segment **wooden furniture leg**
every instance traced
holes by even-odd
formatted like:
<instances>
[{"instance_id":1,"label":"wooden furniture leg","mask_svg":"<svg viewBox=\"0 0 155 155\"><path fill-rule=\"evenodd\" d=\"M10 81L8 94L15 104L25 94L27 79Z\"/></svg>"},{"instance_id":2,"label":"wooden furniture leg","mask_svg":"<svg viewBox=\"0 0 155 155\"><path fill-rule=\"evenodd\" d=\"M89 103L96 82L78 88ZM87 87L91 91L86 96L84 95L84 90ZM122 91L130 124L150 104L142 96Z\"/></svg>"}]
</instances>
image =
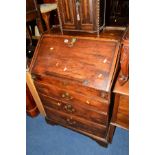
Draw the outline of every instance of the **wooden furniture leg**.
<instances>
[{"instance_id":1,"label":"wooden furniture leg","mask_svg":"<svg viewBox=\"0 0 155 155\"><path fill-rule=\"evenodd\" d=\"M125 34L122 40L122 44L121 55L120 66L121 64L121 74L119 76L119 80L118 78L120 85L122 85L128 81L129 75L129 28L127 28L125 32Z\"/></svg>"},{"instance_id":2,"label":"wooden furniture leg","mask_svg":"<svg viewBox=\"0 0 155 155\"><path fill-rule=\"evenodd\" d=\"M36 23L40 34L43 34L44 30L44 28L42 22L38 17L36 20Z\"/></svg>"},{"instance_id":3,"label":"wooden furniture leg","mask_svg":"<svg viewBox=\"0 0 155 155\"><path fill-rule=\"evenodd\" d=\"M45 12L47 13L42 13L42 17L45 22L47 29L48 32L52 31L51 30L50 23L50 19L49 21L50 17L50 12Z\"/></svg>"},{"instance_id":4,"label":"wooden furniture leg","mask_svg":"<svg viewBox=\"0 0 155 155\"><path fill-rule=\"evenodd\" d=\"M115 131L116 126L110 124L109 128L108 135L107 139L109 143L112 143L113 136Z\"/></svg>"},{"instance_id":5,"label":"wooden furniture leg","mask_svg":"<svg viewBox=\"0 0 155 155\"><path fill-rule=\"evenodd\" d=\"M30 45L32 45L32 34L28 25L26 25L26 33L30 41Z\"/></svg>"}]
</instances>

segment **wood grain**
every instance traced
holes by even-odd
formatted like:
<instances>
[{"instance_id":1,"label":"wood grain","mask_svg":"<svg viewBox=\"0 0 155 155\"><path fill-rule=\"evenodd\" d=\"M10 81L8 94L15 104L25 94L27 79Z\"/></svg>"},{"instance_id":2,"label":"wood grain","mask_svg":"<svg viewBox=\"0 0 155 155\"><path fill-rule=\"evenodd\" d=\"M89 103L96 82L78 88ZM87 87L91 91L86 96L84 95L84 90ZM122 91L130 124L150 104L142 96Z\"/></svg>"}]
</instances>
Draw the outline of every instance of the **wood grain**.
<instances>
[{"instance_id":1,"label":"wood grain","mask_svg":"<svg viewBox=\"0 0 155 155\"><path fill-rule=\"evenodd\" d=\"M71 40L73 38L70 36L51 36L45 35L40 39L44 41L40 41L39 46L38 53L37 57L34 57L35 61L37 61L37 65L34 64L33 69L33 73L45 74L44 71L48 69L48 72L55 73L59 75L61 74L61 75L69 77L72 79L78 79L79 81L83 81L87 80L88 82L87 86L93 88L100 90L106 91L108 92L109 91L111 86L108 81L112 81L113 76L110 72L115 66L118 54L118 52L119 42L111 41L106 40L104 41L101 39L97 41L97 39L79 38L78 36L77 41L75 44L72 48L68 47L64 42L64 38L65 39ZM103 74L102 75L101 79L97 77L101 74ZM54 47L54 50L50 50L51 47ZM65 72L64 69L66 66L67 70ZM57 63L59 63L59 66L56 66ZM63 48L63 51L59 50ZM51 59L52 57L52 61L48 61ZM67 54L67 59L66 57ZM43 63L46 62L48 63Z\"/></svg>"},{"instance_id":2,"label":"wood grain","mask_svg":"<svg viewBox=\"0 0 155 155\"><path fill-rule=\"evenodd\" d=\"M110 117L109 113L111 105L111 95L112 87L115 76L118 66L118 62L120 54L119 50L120 42L116 40L111 40L106 38L84 37L76 37L64 35L62 36L56 35L44 34L40 39L36 48L34 56L30 66L30 72L33 78L34 84L43 104L44 109L45 107L46 117L52 124L59 124L66 127L87 135L94 139L101 144L107 144L107 137L109 125Z\"/></svg>"},{"instance_id":3,"label":"wood grain","mask_svg":"<svg viewBox=\"0 0 155 155\"><path fill-rule=\"evenodd\" d=\"M129 129L129 82L125 83L124 85L120 85L118 80L118 78L113 91L114 95L114 105L112 117L111 124L125 129Z\"/></svg>"},{"instance_id":4,"label":"wood grain","mask_svg":"<svg viewBox=\"0 0 155 155\"><path fill-rule=\"evenodd\" d=\"M104 18L103 12L104 14L104 0L83 0L79 1L71 0L57 0L58 8L58 9L60 13L60 18L62 25L63 32L64 31L73 31L92 32L96 32L99 30L98 27L101 29L103 29L104 22L103 18ZM98 23L98 19L100 19L99 21ZM100 3L97 2L100 1ZM96 7L97 5L97 9ZM98 6L99 5L101 6Z\"/></svg>"}]
</instances>

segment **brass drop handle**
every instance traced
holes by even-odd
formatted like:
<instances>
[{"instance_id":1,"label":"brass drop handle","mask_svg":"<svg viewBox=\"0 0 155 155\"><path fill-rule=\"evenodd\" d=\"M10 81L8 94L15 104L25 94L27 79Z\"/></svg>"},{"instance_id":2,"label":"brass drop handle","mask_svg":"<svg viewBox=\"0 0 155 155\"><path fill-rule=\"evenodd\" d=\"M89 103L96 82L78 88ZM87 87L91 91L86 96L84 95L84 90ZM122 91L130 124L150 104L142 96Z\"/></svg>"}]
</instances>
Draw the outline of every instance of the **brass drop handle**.
<instances>
[{"instance_id":1,"label":"brass drop handle","mask_svg":"<svg viewBox=\"0 0 155 155\"><path fill-rule=\"evenodd\" d=\"M68 124L72 125L76 124L76 121L72 120L72 117L71 119L67 118L66 120Z\"/></svg>"},{"instance_id":2,"label":"brass drop handle","mask_svg":"<svg viewBox=\"0 0 155 155\"><path fill-rule=\"evenodd\" d=\"M72 105L68 104L64 106L64 108L67 112L71 113L75 112L75 110Z\"/></svg>"},{"instance_id":3,"label":"brass drop handle","mask_svg":"<svg viewBox=\"0 0 155 155\"><path fill-rule=\"evenodd\" d=\"M61 97L69 100L74 98L71 96L70 95L68 92L63 93L61 96L63 96Z\"/></svg>"}]
</instances>

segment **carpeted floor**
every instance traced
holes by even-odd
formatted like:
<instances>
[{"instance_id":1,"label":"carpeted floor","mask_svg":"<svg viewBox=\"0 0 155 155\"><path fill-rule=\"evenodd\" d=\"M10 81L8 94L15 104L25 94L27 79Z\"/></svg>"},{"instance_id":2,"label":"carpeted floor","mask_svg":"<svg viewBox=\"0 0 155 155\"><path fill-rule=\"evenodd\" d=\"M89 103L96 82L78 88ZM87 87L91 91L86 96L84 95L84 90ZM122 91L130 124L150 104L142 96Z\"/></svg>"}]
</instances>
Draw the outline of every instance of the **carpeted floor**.
<instances>
[{"instance_id":1,"label":"carpeted floor","mask_svg":"<svg viewBox=\"0 0 155 155\"><path fill-rule=\"evenodd\" d=\"M60 126L54 126L48 125L43 117L39 115L35 118L26 117L27 126L26 129L27 134L26 139L27 155L128 155L129 153L129 132L125 130L118 128L117 127L114 135L112 144L109 144L107 148L102 147L99 145L94 141L86 136L83 135L72 131L68 129L64 128Z\"/></svg>"}]
</instances>

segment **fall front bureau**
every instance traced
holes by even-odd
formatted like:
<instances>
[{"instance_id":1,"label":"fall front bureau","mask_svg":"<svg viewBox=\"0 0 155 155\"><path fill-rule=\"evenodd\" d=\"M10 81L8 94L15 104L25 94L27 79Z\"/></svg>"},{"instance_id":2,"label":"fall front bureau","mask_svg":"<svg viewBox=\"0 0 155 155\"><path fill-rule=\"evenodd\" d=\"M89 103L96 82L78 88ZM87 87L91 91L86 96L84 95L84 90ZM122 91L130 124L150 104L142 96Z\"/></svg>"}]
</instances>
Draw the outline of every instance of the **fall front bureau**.
<instances>
[{"instance_id":1,"label":"fall front bureau","mask_svg":"<svg viewBox=\"0 0 155 155\"><path fill-rule=\"evenodd\" d=\"M107 146L108 142L109 124L110 117L109 112L111 105L111 89L117 68L118 64L119 52L119 42L106 39L78 37L66 36L56 36L45 34L40 39L36 48L30 67L30 71L37 91L39 95L46 113L46 119L48 123L53 124L58 124L68 128L86 135L97 141L100 145Z\"/></svg>"}]
</instances>

